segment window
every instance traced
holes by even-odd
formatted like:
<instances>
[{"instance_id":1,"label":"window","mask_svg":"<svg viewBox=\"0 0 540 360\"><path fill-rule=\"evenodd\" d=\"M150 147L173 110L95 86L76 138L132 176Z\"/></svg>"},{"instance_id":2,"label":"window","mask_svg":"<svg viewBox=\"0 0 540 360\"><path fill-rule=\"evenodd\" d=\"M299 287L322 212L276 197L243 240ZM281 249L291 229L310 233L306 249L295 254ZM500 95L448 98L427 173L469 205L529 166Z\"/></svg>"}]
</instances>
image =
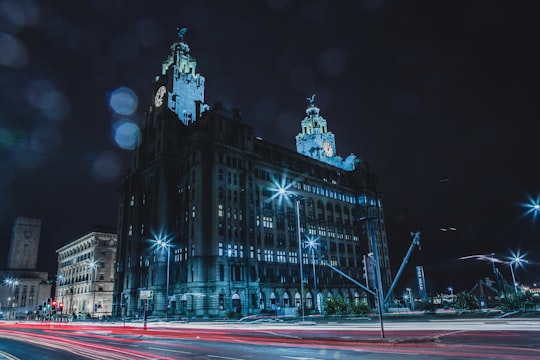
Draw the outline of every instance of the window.
<instances>
[{"instance_id":1,"label":"window","mask_svg":"<svg viewBox=\"0 0 540 360\"><path fill-rule=\"evenodd\" d=\"M273 262L274 260L273 250L265 249L264 251L265 261L269 262Z\"/></svg>"},{"instance_id":2,"label":"window","mask_svg":"<svg viewBox=\"0 0 540 360\"><path fill-rule=\"evenodd\" d=\"M296 252L289 252L289 263L293 264L297 264L298 262L298 256Z\"/></svg>"},{"instance_id":3,"label":"window","mask_svg":"<svg viewBox=\"0 0 540 360\"><path fill-rule=\"evenodd\" d=\"M273 228L273 217L263 216L263 227L268 228Z\"/></svg>"},{"instance_id":4,"label":"window","mask_svg":"<svg viewBox=\"0 0 540 360\"><path fill-rule=\"evenodd\" d=\"M222 203L221 205L220 203L218 206L218 217L220 217L220 218L224 216L223 207Z\"/></svg>"}]
</instances>

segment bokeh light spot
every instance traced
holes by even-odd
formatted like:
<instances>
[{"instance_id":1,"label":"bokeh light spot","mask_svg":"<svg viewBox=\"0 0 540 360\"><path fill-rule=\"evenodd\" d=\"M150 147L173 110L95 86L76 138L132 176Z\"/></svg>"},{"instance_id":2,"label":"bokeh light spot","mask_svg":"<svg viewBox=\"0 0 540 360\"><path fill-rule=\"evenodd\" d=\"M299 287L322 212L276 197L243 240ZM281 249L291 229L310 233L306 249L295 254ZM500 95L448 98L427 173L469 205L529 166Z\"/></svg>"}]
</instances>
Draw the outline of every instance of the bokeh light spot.
<instances>
[{"instance_id":1,"label":"bokeh light spot","mask_svg":"<svg viewBox=\"0 0 540 360\"><path fill-rule=\"evenodd\" d=\"M132 114L137 110L138 104L138 98L134 91L129 88L125 87L120 87L112 92L109 99L109 104L111 109L116 113L121 115L128 116Z\"/></svg>"},{"instance_id":2,"label":"bokeh light spot","mask_svg":"<svg viewBox=\"0 0 540 360\"><path fill-rule=\"evenodd\" d=\"M139 143L140 139L140 129L137 124L130 121L119 121L113 125L113 138L116 143L120 148L128 150L132 150L136 148Z\"/></svg>"},{"instance_id":3,"label":"bokeh light spot","mask_svg":"<svg viewBox=\"0 0 540 360\"><path fill-rule=\"evenodd\" d=\"M63 120L67 116L70 111L70 103L66 96L56 88L54 84L47 80L35 80L28 85L27 94L28 101L42 113L47 118L59 122Z\"/></svg>"},{"instance_id":4,"label":"bokeh light spot","mask_svg":"<svg viewBox=\"0 0 540 360\"><path fill-rule=\"evenodd\" d=\"M91 172L94 178L97 182L104 183L109 183L115 181L119 174L121 168L120 164L120 160L117 155L111 152L104 152L96 158L92 165Z\"/></svg>"},{"instance_id":5,"label":"bokeh light spot","mask_svg":"<svg viewBox=\"0 0 540 360\"><path fill-rule=\"evenodd\" d=\"M26 48L23 43L16 38L8 34L0 32L0 64L9 67L16 68L20 68L26 65L28 58L27 52Z\"/></svg>"},{"instance_id":6,"label":"bokeh light spot","mask_svg":"<svg viewBox=\"0 0 540 360\"><path fill-rule=\"evenodd\" d=\"M2 148L7 149L13 146L14 144L14 135L9 129L1 128L0 129L0 149Z\"/></svg>"}]
</instances>

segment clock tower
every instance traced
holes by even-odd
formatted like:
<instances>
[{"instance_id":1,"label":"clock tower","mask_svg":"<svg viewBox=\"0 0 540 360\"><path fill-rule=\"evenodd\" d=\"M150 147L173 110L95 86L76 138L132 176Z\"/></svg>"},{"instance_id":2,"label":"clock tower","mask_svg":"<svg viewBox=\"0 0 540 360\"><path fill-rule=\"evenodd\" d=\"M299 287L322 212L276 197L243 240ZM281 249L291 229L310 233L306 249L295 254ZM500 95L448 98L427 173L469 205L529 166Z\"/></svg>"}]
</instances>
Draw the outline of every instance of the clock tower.
<instances>
[{"instance_id":1,"label":"clock tower","mask_svg":"<svg viewBox=\"0 0 540 360\"><path fill-rule=\"evenodd\" d=\"M161 74L156 77L155 84L152 110L158 112L167 109L175 113L180 121L186 125L195 121L208 106L204 104L204 92L205 78L196 72L197 61L190 54L190 48L183 38L188 29L183 28L178 30L178 40L171 45L169 55L163 63Z\"/></svg>"},{"instance_id":2,"label":"clock tower","mask_svg":"<svg viewBox=\"0 0 540 360\"><path fill-rule=\"evenodd\" d=\"M352 171L359 160L354 154L350 154L344 161L340 156L336 155L335 135L332 132L328 131L327 122L320 114L320 109L314 103L315 94L308 99L309 104L306 110L306 116L301 123L301 132L296 135L296 142L297 152L304 155L345 170Z\"/></svg>"}]
</instances>

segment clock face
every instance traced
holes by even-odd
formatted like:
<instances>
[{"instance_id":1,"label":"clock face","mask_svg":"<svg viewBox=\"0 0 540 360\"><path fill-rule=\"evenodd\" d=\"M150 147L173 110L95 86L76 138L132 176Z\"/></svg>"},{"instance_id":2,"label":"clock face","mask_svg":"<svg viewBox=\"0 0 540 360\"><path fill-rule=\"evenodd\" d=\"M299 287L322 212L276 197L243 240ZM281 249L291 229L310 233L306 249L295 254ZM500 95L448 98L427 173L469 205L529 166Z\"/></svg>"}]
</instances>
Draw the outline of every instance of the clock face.
<instances>
[{"instance_id":1,"label":"clock face","mask_svg":"<svg viewBox=\"0 0 540 360\"><path fill-rule=\"evenodd\" d=\"M324 141L322 145L323 150L326 156L330 157L333 156L333 149L331 143L327 141Z\"/></svg>"},{"instance_id":2,"label":"clock face","mask_svg":"<svg viewBox=\"0 0 540 360\"><path fill-rule=\"evenodd\" d=\"M155 94L154 103L155 106L158 107L162 106L162 105L164 101L164 97L167 91L165 86L160 86L162 87L159 87Z\"/></svg>"}]
</instances>

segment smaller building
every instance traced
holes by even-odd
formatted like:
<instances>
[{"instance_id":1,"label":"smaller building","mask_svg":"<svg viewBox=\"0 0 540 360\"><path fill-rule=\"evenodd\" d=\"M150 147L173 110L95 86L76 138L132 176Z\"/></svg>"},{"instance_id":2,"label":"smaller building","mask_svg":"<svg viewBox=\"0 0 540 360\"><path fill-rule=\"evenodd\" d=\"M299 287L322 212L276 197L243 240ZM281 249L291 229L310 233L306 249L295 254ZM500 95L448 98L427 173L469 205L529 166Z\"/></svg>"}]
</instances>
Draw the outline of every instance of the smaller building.
<instances>
[{"instance_id":1,"label":"smaller building","mask_svg":"<svg viewBox=\"0 0 540 360\"><path fill-rule=\"evenodd\" d=\"M58 261L57 281L55 295L57 303L62 303L65 314L73 314L79 318L93 317L100 318L111 315L114 281L117 235L112 228L98 228L56 250Z\"/></svg>"},{"instance_id":2,"label":"smaller building","mask_svg":"<svg viewBox=\"0 0 540 360\"><path fill-rule=\"evenodd\" d=\"M6 271L0 271L0 275L2 282L0 285L0 317L6 320L29 319L37 318L40 303L46 302L51 295L51 285L47 280L49 273L45 272L18 270L8 270Z\"/></svg>"},{"instance_id":3,"label":"smaller building","mask_svg":"<svg viewBox=\"0 0 540 360\"><path fill-rule=\"evenodd\" d=\"M37 271L37 262L41 229L41 219L26 217L18 217L13 225L8 257L7 270L0 271L0 318L13 320L18 319L34 318L38 316L39 305L51 298L51 286L48 282L48 273Z\"/></svg>"}]
</instances>

